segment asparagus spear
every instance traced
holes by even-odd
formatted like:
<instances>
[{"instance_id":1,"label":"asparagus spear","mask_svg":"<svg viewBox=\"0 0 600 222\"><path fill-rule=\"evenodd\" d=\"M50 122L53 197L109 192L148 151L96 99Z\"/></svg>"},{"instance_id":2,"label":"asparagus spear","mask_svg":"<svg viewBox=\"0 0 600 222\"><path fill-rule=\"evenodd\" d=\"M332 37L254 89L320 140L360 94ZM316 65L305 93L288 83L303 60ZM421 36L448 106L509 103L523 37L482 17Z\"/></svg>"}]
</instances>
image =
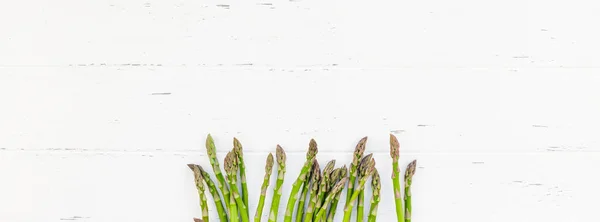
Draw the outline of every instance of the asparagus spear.
<instances>
[{"instance_id":1,"label":"asparagus spear","mask_svg":"<svg viewBox=\"0 0 600 222\"><path fill-rule=\"evenodd\" d=\"M338 182L343 178L341 172L342 168L341 167L339 168L333 169L329 175L328 184L327 183L328 189L328 193L325 194L325 200L327 200L327 196L333 191L333 189ZM319 216L321 216L320 218L316 217L316 221L321 221L325 222L327 219L327 214L328 210L323 214ZM331 200L326 207L327 208L335 199L335 195L334 195ZM320 208L324 207L323 203L322 205L317 212L320 212Z\"/></svg>"},{"instance_id":2,"label":"asparagus spear","mask_svg":"<svg viewBox=\"0 0 600 222\"><path fill-rule=\"evenodd\" d=\"M204 180L207 185L212 196L219 216L220 221L227 221L227 214L225 208L223 207L223 203L220 196L219 195L218 190L215 184L210 177L210 176L201 166L197 165L194 165L199 168L202 174ZM229 206L224 206L227 207Z\"/></svg>"},{"instance_id":3,"label":"asparagus spear","mask_svg":"<svg viewBox=\"0 0 600 222\"><path fill-rule=\"evenodd\" d=\"M412 182L412 178L415 172L416 168L417 161L413 160L407 167L405 174L404 180L405 184L405 191L404 198L406 210L405 215L405 221L407 222L411 222L412 207L411 200L411 189L410 189Z\"/></svg>"},{"instance_id":4,"label":"asparagus spear","mask_svg":"<svg viewBox=\"0 0 600 222\"><path fill-rule=\"evenodd\" d=\"M269 184L273 166L274 163L273 156L270 152L267 157L265 169L265 174L263 182L261 189L261 192L259 202L257 208L256 214L255 215L254 222L260 222L261 220L262 212L264 207L264 203L266 194Z\"/></svg>"},{"instance_id":5,"label":"asparagus spear","mask_svg":"<svg viewBox=\"0 0 600 222\"><path fill-rule=\"evenodd\" d=\"M302 222L302 218L304 214L306 197L309 192L311 179L312 177L312 168L308 171L307 178L304 182L302 190L300 194L299 201L299 203L297 207L296 218L295 222ZM313 162L317 160L313 159Z\"/></svg>"},{"instance_id":6,"label":"asparagus spear","mask_svg":"<svg viewBox=\"0 0 600 222\"><path fill-rule=\"evenodd\" d=\"M343 189L346 182L348 178L346 177L344 177L337 183L335 185L328 194L323 204L323 206L318 212L316 216L316 218L325 218L328 206L337 194Z\"/></svg>"},{"instance_id":7,"label":"asparagus spear","mask_svg":"<svg viewBox=\"0 0 600 222\"><path fill-rule=\"evenodd\" d=\"M246 181L246 174L244 160L243 155L243 151L242 146L238 139L234 137L233 143L234 145L234 150L238 158L239 166L239 170L241 182L242 196L243 203L247 206L248 206L248 191Z\"/></svg>"},{"instance_id":8,"label":"asparagus spear","mask_svg":"<svg viewBox=\"0 0 600 222\"><path fill-rule=\"evenodd\" d=\"M282 192L281 188L284 181L284 177L286 170L286 166L285 164L286 160L286 156L285 152L281 146L277 145L276 153L276 157L278 165L278 175L276 185L274 191L274 196L272 200L270 212L269 217L269 222L275 222L277 219L279 205Z\"/></svg>"},{"instance_id":9,"label":"asparagus spear","mask_svg":"<svg viewBox=\"0 0 600 222\"><path fill-rule=\"evenodd\" d=\"M396 137L392 134L390 134L390 155L393 161L392 177L394 192L395 203L396 207L397 221L400 222L405 222L404 207L403 207L401 191L399 178L400 176L400 170L398 166L399 152L399 143Z\"/></svg>"},{"instance_id":10,"label":"asparagus spear","mask_svg":"<svg viewBox=\"0 0 600 222\"><path fill-rule=\"evenodd\" d=\"M364 188L362 189L360 189L359 192L357 199L358 199L357 212L357 222L362 222L364 218ZM362 175L364 174L360 173L365 171L362 169L360 170L359 171L358 176L359 180L366 176L367 175ZM367 166L364 165L359 165L359 168L363 168Z\"/></svg>"},{"instance_id":11,"label":"asparagus spear","mask_svg":"<svg viewBox=\"0 0 600 222\"><path fill-rule=\"evenodd\" d=\"M341 195L342 192L340 192L336 194L333 201L332 200L331 206L328 217L327 218L327 222L333 222L334 217L336 212L337 206L340 199ZM348 170L346 166L344 165L339 171L339 177L344 178L344 177L348 177Z\"/></svg>"},{"instance_id":12,"label":"asparagus spear","mask_svg":"<svg viewBox=\"0 0 600 222\"><path fill-rule=\"evenodd\" d=\"M315 210L318 197L317 194L318 194L319 186L321 178L321 172L320 167L318 163L315 158L315 160L313 164L312 175L311 182L312 180L311 191L309 201L310 201L305 214L304 222L312 222L314 213Z\"/></svg>"},{"instance_id":13,"label":"asparagus spear","mask_svg":"<svg viewBox=\"0 0 600 222\"><path fill-rule=\"evenodd\" d=\"M350 174L346 199L346 206L350 205L349 201L354 190L355 181L357 176L357 169L359 162L360 158L361 159L364 152L367 139L367 137L363 137L358 143L353 154L353 160L350 166Z\"/></svg>"},{"instance_id":14,"label":"asparagus spear","mask_svg":"<svg viewBox=\"0 0 600 222\"><path fill-rule=\"evenodd\" d=\"M193 171L195 179L195 183L197 188L200 199L200 205L202 212L202 216L204 220L208 222L208 209L207 200L205 194L205 189L203 180L203 176L199 168L193 164L188 164L188 167Z\"/></svg>"},{"instance_id":15,"label":"asparagus spear","mask_svg":"<svg viewBox=\"0 0 600 222\"><path fill-rule=\"evenodd\" d=\"M381 190L380 177L378 172L375 168L372 178L372 197L370 205L369 215L368 218L368 222L376 222L377 213L378 207L378 205L380 201L380 188Z\"/></svg>"},{"instance_id":16,"label":"asparagus spear","mask_svg":"<svg viewBox=\"0 0 600 222\"><path fill-rule=\"evenodd\" d=\"M322 177L320 182L319 189L317 196L317 202L315 208L315 212L318 212L321 208L322 207L325 196L329 191L329 187L330 179L331 181L330 175L333 170L336 160L332 160L328 162L324 168L322 173ZM321 218L316 217L312 220L318 222L322 219Z\"/></svg>"},{"instance_id":17,"label":"asparagus spear","mask_svg":"<svg viewBox=\"0 0 600 222\"><path fill-rule=\"evenodd\" d=\"M308 172L312 165L314 159L318 151L316 140L312 139L309 143L309 148L306 155L306 160L304 165L301 171L299 176L293 184L289 199L288 200L287 207L285 213L284 222L291 222L293 213L294 207L298 198L297 194L299 191L300 187L304 182L307 178Z\"/></svg>"},{"instance_id":18,"label":"asparagus spear","mask_svg":"<svg viewBox=\"0 0 600 222\"><path fill-rule=\"evenodd\" d=\"M357 199L358 199L357 214L357 222L362 222L364 218L364 187L360 189L359 188L359 193ZM365 169L363 168L367 167L361 159L361 163L359 166L359 175L358 173L359 180L366 176L368 175L366 175L361 174L365 172ZM365 158L372 158L372 154L367 155L369 156L365 156Z\"/></svg>"},{"instance_id":19,"label":"asparagus spear","mask_svg":"<svg viewBox=\"0 0 600 222\"><path fill-rule=\"evenodd\" d=\"M230 195L229 206L230 218L230 222L240 222L239 217L236 202L234 196L235 195Z\"/></svg>"},{"instance_id":20,"label":"asparagus spear","mask_svg":"<svg viewBox=\"0 0 600 222\"><path fill-rule=\"evenodd\" d=\"M360 165L363 166L359 168L362 172L360 173L364 176L359 179L357 189L354 190L349 202L348 203L344 210L344 215L343 222L349 222L351 218L352 210L354 206L354 201L357 199L358 195L363 188L368 177L369 177L373 174L375 167L375 160L371 158L372 154L369 154L362 159Z\"/></svg>"},{"instance_id":21,"label":"asparagus spear","mask_svg":"<svg viewBox=\"0 0 600 222\"><path fill-rule=\"evenodd\" d=\"M241 215L242 222L249 222L248 214L246 205L243 202L237 187L237 181L238 161L237 163L238 158L235 153L236 152L231 151L226 155L224 163L226 172L229 180L229 184L231 191L231 196L234 200L240 215Z\"/></svg>"},{"instance_id":22,"label":"asparagus spear","mask_svg":"<svg viewBox=\"0 0 600 222\"><path fill-rule=\"evenodd\" d=\"M219 162L216 155L216 149L213 138L210 134L207 135L206 144L206 148L210 163L212 167L218 182L218 187L221 191L226 204L229 205L230 197L229 199L230 193L227 184L223 175L220 168Z\"/></svg>"}]
</instances>

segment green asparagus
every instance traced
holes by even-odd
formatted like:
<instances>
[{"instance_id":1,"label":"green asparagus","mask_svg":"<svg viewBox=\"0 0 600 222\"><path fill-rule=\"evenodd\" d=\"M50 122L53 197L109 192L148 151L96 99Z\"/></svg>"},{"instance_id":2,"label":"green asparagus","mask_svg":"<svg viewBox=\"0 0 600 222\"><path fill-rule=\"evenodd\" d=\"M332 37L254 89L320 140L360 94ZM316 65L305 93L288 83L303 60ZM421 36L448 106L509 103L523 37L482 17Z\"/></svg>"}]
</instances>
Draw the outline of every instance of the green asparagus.
<instances>
[{"instance_id":1,"label":"green asparagus","mask_svg":"<svg viewBox=\"0 0 600 222\"><path fill-rule=\"evenodd\" d=\"M329 175L328 184L327 183L328 189L328 193L325 194L325 201L326 199L329 194L340 180L342 177L341 171L342 169L341 167L339 168L333 169ZM320 215L320 218L318 218L314 221L320 221L325 222L327 219L327 215L328 211L327 210L324 214ZM329 206L335 199L335 195L334 195L331 200L326 207L330 207ZM323 206L323 204L322 204L318 211L315 212L319 212L320 210Z\"/></svg>"},{"instance_id":2,"label":"green asparagus","mask_svg":"<svg viewBox=\"0 0 600 222\"><path fill-rule=\"evenodd\" d=\"M335 160L332 160L327 163L322 172L322 177L319 186L319 190L317 196L317 201L314 212L318 212L321 208L326 195L329 190L329 186L331 173L333 170L335 166ZM320 218L314 217L312 221L319 222L323 218Z\"/></svg>"},{"instance_id":3,"label":"green asparagus","mask_svg":"<svg viewBox=\"0 0 600 222\"><path fill-rule=\"evenodd\" d=\"M364 188L362 189L360 189L359 192L357 199L357 216L356 221L358 222L362 222L364 218ZM359 180L362 179L363 176L367 176L366 175L362 175L361 172L364 172L362 168L361 170L359 170L358 176ZM359 165L359 168L365 167L365 165Z\"/></svg>"},{"instance_id":4,"label":"green asparagus","mask_svg":"<svg viewBox=\"0 0 600 222\"><path fill-rule=\"evenodd\" d=\"M239 216L236 203L234 196L235 195L230 195L229 206L230 218L230 222L239 222Z\"/></svg>"},{"instance_id":5,"label":"green asparagus","mask_svg":"<svg viewBox=\"0 0 600 222\"><path fill-rule=\"evenodd\" d=\"M318 212L316 216L316 218L325 218L326 216L328 206L338 193L343 189L348 178L344 177L337 183L335 185L328 194L323 204L323 206Z\"/></svg>"},{"instance_id":6,"label":"green asparagus","mask_svg":"<svg viewBox=\"0 0 600 222\"><path fill-rule=\"evenodd\" d=\"M265 174L263 182L261 189L261 193L254 220L254 222L260 222L262 217L262 212L264 207L264 203L267 191L269 184L273 166L274 163L273 156L270 152L267 157L265 169Z\"/></svg>"},{"instance_id":7,"label":"green asparagus","mask_svg":"<svg viewBox=\"0 0 600 222\"><path fill-rule=\"evenodd\" d=\"M349 201L352 194L354 190L355 182L355 181L357 177L357 169L359 162L362 157L363 153L364 153L367 140L368 137L363 137L358 143L354 151L353 155L353 159L349 169L349 174L350 172L349 178L348 187L345 206L347 206L350 204Z\"/></svg>"},{"instance_id":8,"label":"green asparagus","mask_svg":"<svg viewBox=\"0 0 600 222\"><path fill-rule=\"evenodd\" d=\"M359 180L358 182L357 189L354 190L349 202L348 203L344 210L344 215L343 222L349 222L351 218L352 210L353 209L355 200L357 199L361 189L363 189L367 179L369 177L373 174L375 167L375 161L372 157L371 159L372 154L370 154L361 159L360 165L362 166L358 169L361 170L361 174L363 175Z\"/></svg>"},{"instance_id":9,"label":"green asparagus","mask_svg":"<svg viewBox=\"0 0 600 222\"><path fill-rule=\"evenodd\" d=\"M216 149L213 138L210 134L207 135L206 144L206 148L209 160L214 172L217 179L218 185L218 187L221 191L226 204L229 206L230 194L229 187L228 189L227 183L221 171L218 159L216 155Z\"/></svg>"},{"instance_id":10,"label":"green asparagus","mask_svg":"<svg viewBox=\"0 0 600 222\"><path fill-rule=\"evenodd\" d=\"M243 203L247 206L248 206L248 191L246 181L246 173L244 160L243 155L243 149L241 144L238 139L234 137L233 143L234 147L234 150L238 158L239 166L239 170L241 182L242 196Z\"/></svg>"},{"instance_id":11,"label":"green asparagus","mask_svg":"<svg viewBox=\"0 0 600 222\"><path fill-rule=\"evenodd\" d=\"M372 178L372 197L370 205L369 215L368 218L368 222L376 222L377 213L378 207L378 205L380 201L380 189L381 191L380 177L378 172L375 168Z\"/></svg>"},{"instance_id":12,"label":"green asparagus","mask_svg":"<svg viewBox=\"0 0 600 222\"><path fill-rule=\"evenodd\" d=\"M276 152L276 157L278 165L278 175L276 185L274 191L274 196L272 200L270 212L269 217L269 222L275 222L277 219L280 200L282 193L282 185L284 181L284 178L286 170L286 166L285 164L286 160L286 156L285 152L281 146L277 145Z\"/></svg>"},{"instance_id":13,"label":"green asparagus","mask_svg":"<svg viewBox=\"0 0 600 222\"><path fill-rule=\"evenodd\" d=\"M297 194L301 186L307 178L308 172L311 168L314 159L318 151L316 140L312 139L309 144L309 148L306 155L306 162L301 170L300 174L294 183L293 182L292 190L289 197L284 217L284 222L291 222L294 208L298 198Z\"/></svg>"},{"instance_id":14,"label":"green asparagus","mask_svg":"<svg viewBox=\"0 0 600 222\"><path fill-rule=\"evenodd\" d=\"M359 193L357 199L358 199L357 214L357 222L362 222L364 218L364 186L363 188L359 190ZM358 176L359 180L362 179L363 176L367 176L361 173L366 171L362 168L366 167L366 165L363 165L361 161L361 165L359 165L359 172ZM373 157L369 157L367 158L371 158ZM372 154L369 155L372 156ZM366 155L365 159L367 157Z\"/></svg>"},{"instance_id":15,"label":"green asparagus","mask_svg":"<svg viewBox=\"0 0 600 222\"><path fill-rule=\"evenodd\" d=\"M223 207L223 203L220 196L217 188L215 184L210 177L210 176L201 166L197 165L195 166L198 166L203 176L203 178L208 187L211 194L213 198L213 200L217 209L220 221L227 221L227 214L225 208L229 207L227 206Z\"/></svg>"},{"instance_id":16,"label":"green asparagus","mask_svg":"<svg viewBox=\"0 0 600 222\"><path fill-rule=\"evenodd\" d=\"M411 222L412 210L411 196L412 196L411 190L412 178L415 172L416 168L417 161L413 160L407 167L404 180L405 186L404 200L405 202L405 221L407 222Z\"/></svg>"},{"instance_id":17,"label":"green asparagus","mask_svg":"<svg viewBox=\"0 0 600 222\"><path fill-rule=\"evenodd\" d=\"M297 207L296 217L295 222L302 222L302 219L304 214L306 197L309 192L311 179L312 177L312 168L311 166L311 170L308 171L307 178L304 182L303 185L299 198L299 203ZM317 159L313 159L313 164L314 162Z\"/></svg>"},{"instance_id":18,"label":"green asparagus","mask_svg":"<svg viewBox=\"0 0 600 222\"><path fill-rule=\"evenodd\" d=\"M238 162L238 158L233 150L226 155L224 163L226 172L229 180L229 184L231 191L231 195L235 201L235 203L239 212L242 222L249 222L248 214L248 210L241 197L239 191L237 187L237 180Z\"/></svg>"},{"instance_id":19,"label":"green asparagus","mask_svg":"<svg viewBox=\"0 0 600 222\"><path fill-rule=\"evenodd\" d=\"M338 192L340 193L337 193L332 201L330 211L329 209L329 214L327 217L327 222L333 222L334 217L336 213L338 203L340 199L342 192ZM348 177L348 170L345 164L339 171L338 173L340 178Z\"/></svg>"},{"instance_id":20,"label":"green asparagus","mask_svg":"<svg viewBox=\"0 0 600 222\"><path fill-rule=\"evenodd\" d=\"M393 187L396 210L397 220L399 222L405 222L404 207L403 207L401 190L400 183L400 169L398 165L399 155L399 143L396 137L392 134L390 134L390 155L393 161L392 176Z\"/></svg>"},{"instance_id":21,"label":"green asparagus","mask_svg":"<svg viewBox=\"0 0 600 222\"><path fill-rule=\"evenodd\" d=\"M311 182L312 180L309 202L306 212L304 216L304 222L312 222L315 210L318 197L319 186L321 178L321 172L320 167L318 163L315 158L312 169L312 175Z\"/></svg>"},{"instance_id":22,"label":"green asparagus","mask_svg":"<svg viewBox=\"0 0 600 222\"><path fill-rule=\"evenodd\" d=\"M208 210L207 199L205 195L205 189L203 180L203 176L200 170L200 168L193 164L188 164L188 167L193 171L195 179L196 188L197 188L200 199L200 205L202 212L202 216L203 220L208 222L209 218L208 217Z\"/></svg>"}]
</instances>

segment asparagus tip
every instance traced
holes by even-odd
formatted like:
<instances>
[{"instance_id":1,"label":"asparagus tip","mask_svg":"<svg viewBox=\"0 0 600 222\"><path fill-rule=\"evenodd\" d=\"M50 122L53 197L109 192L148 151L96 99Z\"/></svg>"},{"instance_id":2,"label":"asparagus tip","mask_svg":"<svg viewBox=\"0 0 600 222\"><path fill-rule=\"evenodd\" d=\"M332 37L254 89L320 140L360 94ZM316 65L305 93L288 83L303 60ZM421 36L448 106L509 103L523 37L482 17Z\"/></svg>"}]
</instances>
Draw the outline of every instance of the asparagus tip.
<instances>
[{"instance_id":1,"label":"asparagus tip","mask_svg":"<svg viewBox=\"0 0 600 222\"><path fill-rule=\"evenodd\" d=\"M362 156L365 150L366 144L368 137L366 136L359 141L355 149L355 154L359 155L357 156Z\"/></svg>"},{"instance_id":2,"label":"asparagus tip","mask_svg":"<svg viewBox=\"0 0 600 222\"><path fill-rule=\"evenodd\" d=\"M242 150L242 146L239 140L235 137L233 139L234 150L235 148L236 152L238 152ZM239 153L238 154L239 156Z\"/></svg>"},{"instance_id":3,"label":"asparagus tip","mask_svg":"<svg viewBox=\"0 0 600 222\"><path fill-rule=\"evenodd\" d=\"M193 218L194 220L194 222L203 222L203 220L198 218Z\"/></svg>"},{"instance_id":4,"label":"asparagus tip","mask_svg":"<svg viewBox=\"0 0 600 222\"><path fill-rule=\"evenodd\" d=\"M361 159L359 165L358 164L359 169L361 167L366 167L369 162L370 161L371 161L373 154L371 153L365 156Z\"/></svg>"},{"instance_id":5,"label":"asparagus tip","mask_svg":"<svg viewBox=\"0 0 600 222\"><path fill-rule=\"evenodd\" d=\"M235 153L236 152L231 151L227 153L227 154L224 161L224 166L225 170L228 175L235 175L235 174L237 171L237 157Z\"/></svg>"},{"instance_id":6,"label":"asparagus tip","mask_svg":"<svg viewBox=\"0 0 600 222\"><path fill-rule=\"evenodd\" d=\"M215 154L216 154L216 149L214 145L214 141L210 133L209 135L208 133L205 144L207 151L208 155L211 156Z\"/></svg>"},{"instance_id":7,"label":"asparagus tip","mask_svg":"<svg viewBox=\"0 0 600 222\"><path fill-rule=\"evenodd\" d=\"M195 164L187 164L188 167L193 171L195 167Z\"/></svg>"},{"instance_id":8,"label":"asparagus tip","mask_svg":"<svg viewBox=\"0 0 600 222\"><path fill-rule=\"evenodd\" d=\"M332 170L333 171L336 161L334 158L333 160L329 161L324 168L323 171L324 174L330 174Z\"/></svg>"},{"instance_id":9,"label":"asparagus tip","mask_svg":"<svg viewBox=\"0 0 600 222\"><path fill-rule=\"evenodd\" d=\"M276 151L276 155L277 161L280 166L282 166L284 165L286 160L286 156L285 152L281 146L279 145L277 145Z\"/></svg>"},{"instance_id":10,"label":"asparagus tip","mask_svg":"<svg viewBox=\"0 0 600 222\"><path fill-rule=\"evenodd\" d=\"M347 166L345 165L343 165L340 171L341 177L347 177L348 171Z\"/></svg>"},{"instance_id":11,"label":"asparagus tip","mask_svg":"<svg viewBox=\"0 0 600 222\"><path fill-rule=\"evenodd\" d=\"M274 161L272 153L269 153L269 156L268 154L266 164L265 171L267 172L271 172L272 170L273 164L274 166Z\"/></svg>"},{"instance_id":12,"label":"asparagus tip","mask_svg":"<svg viewBox=\"0 0 600 222\"><path fill-rule=\"evenodd\" d=\"M399 157L399 150L400 146L398 141L396 137L392 134L390 134L390 156L392 157L394 161L397 161Z\"/></svg>"},{"instance_id":13,"label":"asparagus tip","mask_svg":"<svg viewBox=\"0 0 600 222\"><path fill-rule=\"evenodd\" d=\"M380 189L381 186L380 181L380 176L377 169L374 169L372 177L372 185L373 189Z\"/></svg>"},{"instance_id":14,"label":"asparagus tip","mask_svg":"<svg viewBox=\"0 0 600 222\"><path fill-rule=\"evenodd\" d=\"M315 140L313 139L311 139L309 143L309 147L308 151L306 155L307 160L309 160L313 158L317 155L318 151L317 144Z\"/></svg>"},{"instance_id":15,"label":"asparagus tip","mask_svg":"<svg viewBox=\"0 0 600 222\"><path fill-rule=\"evenodd\" d=\"M345 184L348 179L347 177L343 177L341 180L336 183L332 189L332 191L330 192L336 193L341 191L345 186Z\"/></svg>"},{"instance_id":16,"label":"asparagus tip","mask_svg":"<svg viewBox=\"0 0 600 222\"><path fill-rule=\"evenodd\" d=\"M370 176L372 173L373 168L375 164L375 161L373 157L372 159L372 153L368 155L367 155L361 159L359 166L358 164L359 178L365 176Z\"/></svg>"},{"instance_id":17,"label":"asparagus tip","mask_svg":"<svg viewBox=\"0 0 600 222\"><path fill-rule=\"evenodd\" d=\"M321 173L319 164L317 160L315 158L313 162L312 177L312 181L319 181Z\"/></svg>"},{"instance_id":18,"label":"asparagus tip","mask_svg":"<svg viewBox=\"0 0 600 222\"><path fill-rule=\"evenodd\" d=\"M416 170L417 160L414 160L412 161L408 164L407 169L405 173L405 177L408 178L412 178L412 177L415 173Z\"/></svg>"}]
</instances>

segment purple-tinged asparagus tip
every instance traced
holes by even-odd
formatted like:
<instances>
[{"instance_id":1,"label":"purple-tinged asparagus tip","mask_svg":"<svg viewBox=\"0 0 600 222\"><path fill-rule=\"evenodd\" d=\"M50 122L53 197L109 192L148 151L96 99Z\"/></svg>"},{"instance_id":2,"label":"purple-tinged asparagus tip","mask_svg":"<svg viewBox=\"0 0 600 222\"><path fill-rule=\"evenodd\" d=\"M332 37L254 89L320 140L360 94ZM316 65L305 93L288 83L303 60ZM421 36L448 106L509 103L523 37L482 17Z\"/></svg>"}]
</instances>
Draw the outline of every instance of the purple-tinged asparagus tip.
<instances>
[{"instance_id":1,"label":"purple-tinged asparagus tip","mask_svg":"<svg viewBox=\"0 0 600 222\"><path fill-rule=\"evenodd\" d=\"M269 153L269 155L267 157L265 169L265 171L270 173L272 170L274 163L274 161L272 153Z\"/></svg>"},{"instance_id":2,"label":"purple-tinged asparagus tip","mask_svg":"<svg viewBox=\"0 0 600 222\"><path fill-rule=\"evenodd\" d=\"M187 164L188 167L193 171L195 167L195 164Z\"/></svg>"},{"instance_id":3,"label":"purple-tinged asparagus tip","mask_svg":"<svg viewBox=\"0 0 600 222\"><path fill-rule=\"evenodd\" d=\"M399 150L400 146L398 141L396 137L392 134L390 134L390 155L393 159L394 161L398 161L399 157Z\"/></svg>"},{"instance_id":4,"label":"purple-tinged asparagus tip","mask_svg":"<svg viewBox=\"0 0 600 222\"><path fill-rule=\"evenodd\" d=\"M317 154L318 153L318 149L316 141L313 139L311 139L309 143L309 148L306 155L306 159L309 160L313 159Z\"/></svg>"},{"instance_id":5,"label":"purple-tinged asparagus tip","mask_svg":"<svg viewBox=\"0 0 600 222\"><path fill-rule=\"evenodd\" d=\"M234 149L236 152L236 153L238 156L241 155L242 151L242 145L238 139L234 137L233 140Z\"/></svg>"},{"instance_id":6,"label":"purple-tinged asparagus tip","mask_svg":"<svg viewBox=\"0 0 600 222\"><path fill-rule=\"evenodd\" d=\"M280 166L284 166L286 161L286 154L283 148L279 145L277 145L276 150L276 155L277 161Z\"/></svg>"},{"instance_id":7,"label":"purple-tinged asparagus tip","mask_svg":"<svg viewBox=\"0 0 600 222\"><path fill-rule=\"evenodd\" d=\"M368 137L366 136L359 141L354 151L355 155L360 156L358 157L362 156L364 152L366 147L366 144Z\"/></svg>"},{"instance_id":8,"label":"purple-tinged asparagus tip","mask_svg":"<svg viewBox=\"0 0 600 222\"><path fill-rule=\"evenodd\" d=\"M407 169L405 173L405 178L412 178L415 173L417 164L417 160L413 160L408 164Z\"/></svg>"}]
</instances>

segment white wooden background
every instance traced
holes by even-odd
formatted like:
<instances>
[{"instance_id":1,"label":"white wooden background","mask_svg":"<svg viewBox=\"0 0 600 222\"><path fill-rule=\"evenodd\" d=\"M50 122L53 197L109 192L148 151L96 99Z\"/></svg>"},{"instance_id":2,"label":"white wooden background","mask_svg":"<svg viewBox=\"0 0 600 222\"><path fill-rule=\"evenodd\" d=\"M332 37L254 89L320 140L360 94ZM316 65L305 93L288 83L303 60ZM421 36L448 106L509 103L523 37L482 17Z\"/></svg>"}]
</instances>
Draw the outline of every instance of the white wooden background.
<instances>
[{"instance_id":1,"label":"white wooden background","mask_svg":"<svg viewBox=\"0 0 600 222\"><path fill-rule=\"evenodd\" d=\"M264 159L280 143L288 152L288 171L283 193L286 198L298 173L310 138L318 140L320 162L335 158L339 165L349 163L354 146L362 136L369 136L367 152L374 152L383 178L383 194L378 221L394 221L394 208L391 189L388 133L393 133L401 139L402 167L415 158L420 162L414 180L414 222L462 221L466 222L523 221L600 221L597 210L600 158L600 41L598 4L584 0L562 1L529 0L485 1L469 0L369 1L347 0L330 1L234 0L162 1L1 0L0 7L0 221L13 222L186 222L201 215L191 173L185 164L194 162L209 168L203 143L207 133L213 133L222 159L234 135L244 143L249 168L250 210L254 212L262 179Z\"/></svg>"}]
</instances>

